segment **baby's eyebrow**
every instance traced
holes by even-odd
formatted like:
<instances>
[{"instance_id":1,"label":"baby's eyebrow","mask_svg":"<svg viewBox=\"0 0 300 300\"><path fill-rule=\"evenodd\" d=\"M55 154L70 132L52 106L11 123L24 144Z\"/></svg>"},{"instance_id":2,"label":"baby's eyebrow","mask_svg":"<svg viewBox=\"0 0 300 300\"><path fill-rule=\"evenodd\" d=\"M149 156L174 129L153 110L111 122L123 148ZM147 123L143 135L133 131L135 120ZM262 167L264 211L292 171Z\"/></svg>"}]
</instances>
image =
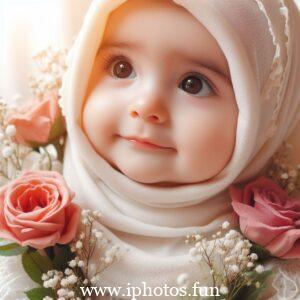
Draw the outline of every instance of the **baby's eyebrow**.
<instances>
[{"instance_id":1,"label":"baby's eyebrow","mask_svg":"<svg viewBox=\"0 0 300 300\"><path fill-rule=\"evenodd\" d=\"M142 48L141 45L135 43L129 42L122 42L124 41L118 42L111 42L107 41L102 43L98 51L98 53L103 50L107 49L108 48L122 48L133 49L137 49L137 50Z\"/></svg>"},{"instance_id":2,"label":"baby's eyebrow","mask_svg":"<svg viewBox=\"0 0 300 300\"><path fill-rule=\"evenodd\" d=\"M220 75L225 77L229 79L230 79L230 73L228 69L227 71L227 67L225 71L217 65L212 63L210 63L206 61L205 62L201 60L189 57L184 56L186 60L195 65L198 65L204 67L213 71L216 73L220 74Z\"/></svg>"}]
</instances>

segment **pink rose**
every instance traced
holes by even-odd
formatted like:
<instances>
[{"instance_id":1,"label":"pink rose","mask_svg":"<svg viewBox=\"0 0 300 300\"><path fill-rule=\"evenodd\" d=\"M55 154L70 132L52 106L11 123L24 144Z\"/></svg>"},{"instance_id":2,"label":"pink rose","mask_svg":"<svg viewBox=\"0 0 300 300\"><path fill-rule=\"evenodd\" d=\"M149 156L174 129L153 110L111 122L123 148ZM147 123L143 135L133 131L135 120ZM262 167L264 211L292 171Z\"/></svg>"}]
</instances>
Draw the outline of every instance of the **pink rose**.
<instances>
[{"instance_id":1,"label":"pink rose","mask_svg":"<svg viewBox=\"0 0 300 300\"><path fill-rule=\"evenodd\" d=\"M244 189L238 189L234 187L229 188L232 200L232 206L239 218L240 228L243 234L250 240L266 248L272 255L283 258L300 258L300 199L295 199L291 198L276 184L273 181L266 178L260 178L244 186Z\"/></svg>"},{"instance_id":2,"label":"pink rose","mask_svg":"<svg viewBox=\"0 0 300 300\"><path fill-rule=\"evenodd\" d=\"M43 99L37 99L30 101L28 101L19 107L10 111L7 122L10 124L15 125L17 132L15 138L18 143L28 145L45 144L47 143L56 137L64 133L65 129L65 124L58 102L58 96L57 91L44 95Z\"/></svg>"},{"instance_id":3,"label":"pink rose","mask_svg":"<svg viewBox=\"0 0 300 300\"><path fill-rule=\"evenodd\" d=\"M74 193L68 188L64 179L59 173L52 171L27 171L19 178L8 183L0 189L0 237L5 239L12 240L23 246L28 245L38 249L42 249L57 243L66 244L73 240L76 234L78 224L80 216L80 208L75 204L71 203Z\"/></svg>"}]
</instances>

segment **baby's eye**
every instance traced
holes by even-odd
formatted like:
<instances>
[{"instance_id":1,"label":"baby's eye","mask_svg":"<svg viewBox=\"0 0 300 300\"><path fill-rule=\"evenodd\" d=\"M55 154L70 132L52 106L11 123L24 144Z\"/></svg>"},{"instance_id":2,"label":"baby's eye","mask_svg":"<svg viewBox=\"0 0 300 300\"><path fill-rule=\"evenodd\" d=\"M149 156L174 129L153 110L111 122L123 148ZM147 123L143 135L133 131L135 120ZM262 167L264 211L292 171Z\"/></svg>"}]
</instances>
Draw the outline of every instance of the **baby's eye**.
<instances>
[{"instance_id":1,"label":"baby's eye","mask_svg":"<svg viewBox=\"0 0 300 300\"><path fill-rule=\"evenodd\" d=\"M112 72L115 77L118 78L124 79L125 78L132 78L136 77L136 74L132 66L129 62L125 61L121 60L123 61L118 61L113 65Z\"/></svg>"},{"instance_id":2,"label":"baby's eye","mask_svg":"<svg viewBox=\"0 0 300 300\"><path fill-rule=\"evenodd\" d=\"M212 87L210 85L202 76L198 75L189 75L189 76L182 80L179 85L179 88L190 94L196 95L199 96L205 96L210 95L213 91Z\"/></svg>"}]
</instances>

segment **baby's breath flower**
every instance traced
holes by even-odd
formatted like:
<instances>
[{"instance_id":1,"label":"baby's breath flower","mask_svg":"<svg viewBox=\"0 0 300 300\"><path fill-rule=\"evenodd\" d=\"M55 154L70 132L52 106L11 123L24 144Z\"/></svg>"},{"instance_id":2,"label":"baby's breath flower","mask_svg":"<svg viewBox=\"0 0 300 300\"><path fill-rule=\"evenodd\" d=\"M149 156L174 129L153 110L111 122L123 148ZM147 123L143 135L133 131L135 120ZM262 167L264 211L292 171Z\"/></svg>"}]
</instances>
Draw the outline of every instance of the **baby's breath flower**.
<instances>
[{"instance_id":1,"label":"baby's breath flower","mask_svg":"<svg viewBox=\"0 0 300 300\"><path fill-rule=\"evenodd\" d=\"M71 275L73 272L71 269L67 268L66 268L64 272L66 275ZM74 261L75 263L74 268L76 265L76 261Z\"/></svg>"},{"instance_id":2,"label":"baby's breath flower","mask_svg":"<svg viewBox=\"0 0 300 300\"><path fill-rule=\"evenodd\" d=\"M257 288L260 288L261 284L260 286L260 282L257 281L255 284L256 289Z\"/></svg>"},{"instance_id":3,"label":"baby's breath flower","mask_svg":"<svg viewBox=\"0 0 300 300\"><path fill-rule=\"evenodd\" d=\"M258 259L258 257L256 253L251 253L250 255L250 259L254 261Z\"/></svg>"},{"instance_id":4,"label":"baby's breath flower","mask_svg":"<svg viewBox=\"0 0 300 300\"><path fill-rule=\"evenodd\" d=\"M256 272L258 273L262 273L264 271L264 267L261 265L257 265L255 269Z\"/></svg>"},{"instance_id":5,"label":"baby's breath flower","mask_svg":"<svg viewBox=\"0 0 300 300\"><path fill-rule=\"evenodd\" d=\"M12 156L13 154L13 148L9 146L7 146L2 149L2 154L4 158L8 158Z\"/></svg>"},{"instance_id":6,"label":"baby's breath flower","mask_svg":"<svg viewBox=\"0 0 300 300\"><path fill-rule=\"evenodd\" d=\"M15 135L17 131L15 126L13 125L8 125L5 130L5 134L10 137L16 136Z\"/></svg>"},{"instance_id":7,"label":"baby's breath flower","mask_svg":"<svg viewBox=\"0 0 300 300\"><path fill-rule=\"evenodd\" d=\"M80 260L78 263L78 267L83 268L85 265L84 261Z\"/></svg>"},{"instance_id":8,"label":"baby's breath flower","mask_svg":"<svg viewBox=\"0 0 300 300\"><path fill-rule=\"evenodd\" d=\"M42 280L45 281L49 279L49 276L48 275L44 273L43 275L42 273Z\"/></svg>"},{"instance_id":9,"label":"baby's breath flower","mask_svg":"<svg viewBox=\"0 0 300 300\"><path fill-rule=\"evenodd\" d=\"M71 298L75 296L75 295L74 291L69 291L67 295L69 299L70 298Z\"/></svg>"},{"instance_id":10,"label":"baby's breath flower","mask_svg":"<svg viewBox=\"0 0 300 300\"><path fill-rule=\"evenodd\" d=\"M228 221L224 221L226 222L223 222L221 227L223 228L221 229L225 229L229 228L230 224Z\"/></svg>"},{"instance_id":11,"label":"baby's breath flower","mask_svg":"<svg viewBox=\"0 0 300 300\"><path fill-rule=\"evenodd\" d=\"M82 249L83 245L84 244L80 241L77 241L76 244L75 248L76 247L78 249Z\"/></svg>"},{"instance_id":12,"label":"baby's breath flower","mask_svg":"<svg viewBox=\"0 0 300 300\"><path fill-rule=\"evenodd\" d=\"M72 260L69 262L69 266L72 268L76 267L77 264L76 260Z\"/></svg>"},{"instance_id":13,"label":"baby's breath flower","mask_svg":"<svg viewBox=\"0 0 300 300\"><path fill-rule=\"evenodd\" d=\"M62 287L66 287L70 284L69 283L67 279L67 278L63 278L61 281L61 285Z\"/></svg>"},{"instance_id":14,"label":"baby's breath flower","mask_svg":"<svg viewBox=\"0 0 300 300\"><path fill-rule=\"evenodd\" d=\"M64 297L64 296L68 295L68 290L63 288L62 288L57 291L57 295L60 297Z\"/></svg>"},{"instance_id":15,"label":"baby's breath flower","mask_svg":"<svg viewBox=\"0 0 300 300\"><path fill-rule=\"evenodd\" d=\"M228 293L229 292L227 287L223 285L222 285L219 290L220 293L224 295L227 295Z\"/></svg>"},{"instance_id":16,"label":"baby's breath flower","mask_svg":"<svg viewBox=\"0 0 300 300\"><path fill-rule=\"evenodd\" d=\"M236 265L231 265L230 268L231 271L235 273L238 273L239 271L239 267Z\"/></svg>"},{"instance_id":17,"label":"baby's breath flower","mask_svg":"<svg viewBox=\"0 0 300 300\"><path fill-rule=\"evenodd\" d=\"M97 231L95 234L95 237L98 239L100 239L104 237L103 233L101 231Z\"/></svg>"}]
</instances>

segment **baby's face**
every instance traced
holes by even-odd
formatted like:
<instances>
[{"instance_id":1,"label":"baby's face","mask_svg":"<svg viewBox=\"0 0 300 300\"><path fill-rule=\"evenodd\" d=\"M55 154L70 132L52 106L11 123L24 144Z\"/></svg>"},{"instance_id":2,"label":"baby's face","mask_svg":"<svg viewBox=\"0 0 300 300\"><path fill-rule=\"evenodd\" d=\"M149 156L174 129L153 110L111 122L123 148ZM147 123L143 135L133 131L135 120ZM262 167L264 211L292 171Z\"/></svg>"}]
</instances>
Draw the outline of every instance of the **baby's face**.
<instances>
[{"instance_id":1,"label":"baby's face","mask_svg":"<svg viewBox=\"0 0 300 300\"><path fill-rule=\"evenodd\" d=\"M161 0L130 0L113 12L109 18L103 40L92 71L86 100L82 114L82 127L96 151L114 167L135 181L161 185L202 182L218 174L230 160L234 147L238 111L231 82L226 58L215 40L206 29L188 12L171 1Z\"/></svg>"}]
</instances>

